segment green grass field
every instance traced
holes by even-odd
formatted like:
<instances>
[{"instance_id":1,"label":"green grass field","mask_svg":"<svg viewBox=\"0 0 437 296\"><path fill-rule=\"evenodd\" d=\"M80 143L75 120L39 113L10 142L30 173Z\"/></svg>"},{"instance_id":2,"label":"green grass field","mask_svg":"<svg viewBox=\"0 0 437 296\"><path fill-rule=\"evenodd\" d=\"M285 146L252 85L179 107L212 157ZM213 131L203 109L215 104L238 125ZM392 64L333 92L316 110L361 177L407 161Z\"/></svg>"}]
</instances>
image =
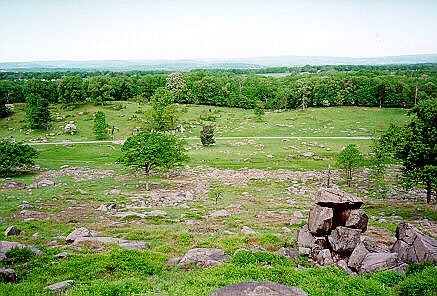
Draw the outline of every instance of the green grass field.
<instances>
[{"instance_id":1,"label":"green grass field","mask_svg":"<svg viewBox=\"0 0 437 296\"><path fill-rule=\"evenodd\" d=\"M255 120L253 111L203 106L181 106L189 159L186 167L172 173L161 172L153 175L151 190L146 192L144 175L118 163L120 145L111 143L37 145L39 172L1 180L0 186L9 181L20 181L29 184L45 178L53 180L57 186L26 190L0 190L0 240L17 241L38 247L46 253L42 256L22 254L13 261L0 262L0 268L15 268L20 279L18 284L0 283L0 295L41 295L44 287L58 281L73 279L78 285L66 295L205 295L228 284L251 280L271 281L301 288L311 295L435 295L437 273L433 265L410 270L406 276L390 271L352 277L335 266L320 268L309 265L306 257L301 256L293 261L272 253L282 247L296 247L296 233L305 222L312 204L311 198L318 187L324 186L328 164L333 168L332 181L346 191L358 194L367 200L363 207L370 217L368 235L386 246L392 245L396 224L403 219L435 237L436 205L429 205L411 194L403 199L391 196L384 200L373 196L365 168L359 170L351 188L346 187L340 172L335 170L335 157L344 145L355 143L365 155L369 152L370 139L353 137L368 136L393 124L407 121L406 110L367 108L325 108L266 113L262 121ZM135 111L148 108L134 103L118 102L105 107L85 106L67 112L55 106L52 111L67 117L54 123L47 141L94 141L92 114L97 110L104 110L108 123L120 129L113 139L126 139L140 123L133 115L141 116ZM149 242L151 248L144 251L128 250L113 246L88 244L73 246L61 239L77 227L86 227L104 236ZM181 256L194 247L218 247L233 257L221 266L206 268L192 267L187 270L166 264L167 259ZM25 141L46 135L34 131L27 135L24 121L23 106L18 106L12 117L0 120L0 137L12 136ZM201 125L200 114L209 108L215 117L217 144L211 147L202 147L198 138ZM396 192L405 193L399 185L398 172L394 166L387 174L387 186ZM76 135L57 135L58 126L72 120L76 122L79 130ZM11 224L26 232L18 236L4 236L3 231ZM112 203L120 207L118 211L98 212L99 205ZM28 216L21 213L25 202L41 214ZM167 215L141 218L141 214L153 210L164 210ZM264 252L241 252L234 256L234 252L240 248L250 249L257 246L264 248ZM294 211L301 211L305 218L296 223L290 222ZM214 217L210 214L216 210L226 210L231 214L226 217ZM240 231L244 225L253 228L257 234L245 235ZM217 199L208 191L215 184L222 195ZM64 250L70 254L66 260L58 259L53 256ZM420 224L423 218L430 222L430 228ZM134 212L124 218L115 213ZM315 153L310 157L301 156L306 152ZM319 137L297 139L288 137ZM224 230L234 233L225 236ZM189 191L193 198L187 198Z\"/></svg>"}]
</instances>

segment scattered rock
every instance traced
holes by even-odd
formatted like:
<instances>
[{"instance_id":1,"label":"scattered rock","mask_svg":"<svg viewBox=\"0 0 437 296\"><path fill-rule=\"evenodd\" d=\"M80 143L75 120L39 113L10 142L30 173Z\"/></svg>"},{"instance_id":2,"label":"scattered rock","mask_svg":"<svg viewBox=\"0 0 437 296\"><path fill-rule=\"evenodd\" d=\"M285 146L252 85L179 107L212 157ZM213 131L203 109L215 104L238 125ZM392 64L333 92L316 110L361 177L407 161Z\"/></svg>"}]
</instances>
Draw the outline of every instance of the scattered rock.
<instances>
[{"instance_id":1,"label":"scattered rock","mask_svg":"<svg viewBox=\"0 0 437 296\"><path fill-rule=\"evenodd\" d=\"M5 281L6 282L10 282L15 283L18 281L17 276L17 275L14 269L6 269L0 268L0 275Z\"/></svg>"},{"instance_id":2,"label":"scattered rock","mask_svg":"<svg viewBox=\"0 0 437 296\"><path fill-rule=\"evenodd\" d=\"M181 261L181 257L176 257L174 258L169 258L166 262L167 265L176 265Z\"/></svg>"},{"instance_id":3,"label":"scattered rock","mask_svg":"<svg viewBox=\"0 0 437 296\"><path fill-rule=\"evenodd\" d=\"M305 296L308 294L303 291L297 288L293 287L289 287L279 284L272 282L241 282L241 283L229 285L215 291L210 294L210 296Z\"/></svg>"},{"instance_id":4,"label":"scattered rock","mask_svg":"<svg viewBox=\"0 0 437 296\"><path fill-rule=\"evenodd\" d=\"M62 252L60 253L55 255L52 257L59 259L66 259L68 257L68 253L66 252Z\"/></svg>"},{"instance_id":5,"label":"scattered rock","mask_svg":"<svg viewBox=\"0 0 437 296\"><path fill-rule=\"evenodd\" d=\"M14 248L27 248L37 255L43 255L44 253L35 247L22 244L18 242L2 241L0 241L0 253L2 253L4 254L10 250Z\"/></svg>"},{"instance_id":6,"label":"scattered rock","mask_svg":"<svg viewBox=\"0 0 437 296\"><path fill-rule=\"evenodd\" d=\"M353 251L350 257L348 262L348 266L352 268L357 271L358 271L365 257L370 253L368 249L365 246L363 242L359 243Z\"/></svg>"},{"instance_id":7,"label":"scattered rock","mask_svg":"<svg viewBox=\"0 0 437 296\"><path fill-rule=\"evenodd\" d=\"M348 265L345 260L340 260L336 263L338 267L345 271L350 275L356 275L357 273L352 270L348 267Z\"/></svg>"},{"instance_id":8,"label":"scattered rock","mask_svg":"<svg viewBox=\"0 0 437 296\"><path fill-rule=\"evenodd\" d=\"M363 211L359 210L352 210L349 215L349 216L346 220L345 226L348 227L352 228L359 229L363 232L367 231L368 217Z\"/></svg>"},{"instance_id":9,"label":"scattered rock","mask_svg":"<svg viewBox=\"0 0 437 296\"><path fill-rule=\"evenodd\" d=\"M307 152L305 152L300 155L303 157L313 157L314 155L314 153L309 151Z\"/></svg>"},{"instance_id":10,"label":"scattered rock","mask_svg":"<svg viewBox=\"0 0 437 296\"><path fill-rule=\"evenodd\" d=\"M227 210L215 210L217 211L212 211L208 213L208 216L212 218L225 217L227 217L231 215Z\"/></svg>"},{"instance_id":11,"label":"scattered rock","mask_svg":"<svg viewBox=\"0 0 437 296\"><path fill-rule=\"evenodd\" d=\"M226 230L221 233L224 235L236 235L236 233L229 231Z\"/></svg>"},{"instance_id":12,"label":"scattered rock","mask_svg":"<svg viewBox=\"0 0 437 296\"><path fill-rule=\"evenodd\" d=\"M24 189L26 188L26 184L22 182L8 182L3 185L3 189L10 190L15 190Z\"/></svg>"},{"instance_id":13,"label":"scattered rock","mask_svg":"<svg viewBox=\"0 0 437 296\"><path fill-rule=\"evenodd\" d=\"M316 194L316 203L321 206L325 207L334 208L340 208L357 209L361 207L363 200L357 196L348 194L342 190L331 188L320 188Z\"/></svg>"},{"instance_id":14,"label":"scattered rock","mask_svg":"<svg viewBox=\"0 0 437 296\"><path fill-rule=\"evenodd\" d=\"M7 236L19 235L21 233L21 229L20 231L16 226L10 226L5 230L4 235Z\"/></svg>"},{"instance_id":15,"label":"scattered rock","mask_svg":"<svg viewBox=\"0 0 437 296\"><path fill-rule=\"evenodd\" d=\"M90 242L108 244L116 244L123 248L130 249L138 250L142 250L150 248L149 244L147 242L141 241L131 241L118 238L108 237L88 237L80 236L82 237L78 237L74 240L73 245L76 245L85 242Z\"/></svg>"},{"instance_id":16,"label":"scattered rock","mask_svg":"<svg viewBox=\"0 0 437 296\"><path fill-rule=\"evenodd\" d=\"M357 229L353 229L341 226L339 226L330 233L332 234L328 236L328 239L333 251L340 253L349 253L353 251L360 242L360 237L361 231Z\"/></svg>"},{"instance_id":17,"label":"scattered rock","mask_svg":"<svg viewBox=\"0 0 437 296\"><path fill-rule=\"evenodd\" d=\"M106 211L104 212L114 210L116 209L116 204L102 204L102 206L101 204L97 210L100 211Z\"/></svg>"},{"instance_id":18,"label":"scattered rock","mask_svg":"<svg viewBox=\"0 0 437 296\"><path fill-rule=\"evenodd\" d=\"M121 190L119 189L113 189L109 191L106 193L113 195L119 195L121 194Z\"/></svg>"},{"instance_id":19,"label":"scattered rock","mask_svg":"<svg viewBox=\"0 0 437 296\"><path fill-rule=\"evenodd\" d=\"M32 189L44 187L51 187L55 185L55 183L54 182L50 180L45 179L35 183L33 183L28 186L29 189Z\"/></svg>"},{"instance_id":20,"label":"scattered rock","mask_svg":"<svg viewBox=\"0 0 437 296\"><path fill-rule=\"evenodd\" d=\"M297 243L299 247L306 247L311 248L315 246L315 237L309 232L308 225L305 225L298 231L297 236Z\"/></svg>"},{"instance_id":21,"label":"scattered rock","mask_svg":"<svg viewBox=\"0 0 437 296\"><path fill-rule=\"evenodd\" d=\"M58 293L66 290L66 289L70 288L76 284L74 280L65 280L67 281L58 282L51 285L45 287L44 289L53 292Z\"/></svg>"},{"instance_id":22,"label":"scattered rock","mask_svg":"<svg viewBox=\"0 0 437 296\"><path fill-rule=\"evenodd\" d=\"M333 260L331 253L329 250L330 249L324 249L320 251L319 252L317 256L317 262L321 265L331 265L334 263Z\"/></svg>"},{"instance_id":23,"label":"scattered rock","mask_svg":"<svg viewBox=\"0 0 437 296\"><path fill-rule=\"evenodd\" d=\"M223 264L224 261L229 259L231 257L224 253L221 249L213 248L196 248L188 251L181 259L178 265L182 267L189 267L190 264L194 264L201 267L217 266Z\"/></svg>"},{"instance_id":24,"label":"scattered rock","mask_svg":"<svg viewBox=\"0 0 437 296\"><path fill-rule=\"evenodd\" d=\"M308 228L311 233L317 235L321 235L328 234L331 229L333 221L333 211L331 208L323 207L316 205L311 210L309 214L308 224Z\"/></svg>"},{"instance_id":25,"label":"scattered rock","mask_svg":"<svg viewBox=\"0 0 437 296\"><path fill-rule=\"evenodd\" d=\"M296 218L304 218L304 216L301 211L294 211L293 213L293 217Z\"/></svg>"},{"instance_id":26,"label":"scattered rock","mask_svg":"<svg viewBox=\"0 0 437 296\"><path fill-rule=\"evenodd\" d=\"M143 212L144 216L154 216L152 217L161 216L166 216L168 213L166 211L160 210L153 210L149 212Z\"/></svg>"},{"instance_id":27,"label":"scattered rock","mask_svg":"<svg viewBox=\"0 0 437 296\"><path fill-rule=\"evenodd\" d=\"M251 228L247 226L243 226L242 229L243 234L246 235L257 234L257 232Z\"/></svg>"},{"instance_id":28,"label":"scattered rock","mask_svg":"<svg viewBox=\"0 0 437 296\"><path fill-rule=\"evenodd\" d=\"M295 259L298 255L299 253L297 249L293 248L288 248L282 247L274 253L278 254L283 255L289 259Z\"/></svg>"},{"instance_id":29,"label":"scattered rock","mask_svg":"<svg viewBox=\"0 0 437 296\"><path fill-rule=\"evenodd\" d=\"M373 272L381 270L391 269L396 267L402 264L402 263L397 253L369 253L364 259L359 270L360 274Z\"/></svg>"},{"instance_id":30,"label":"scattered rock","mask_svg":"<svg viewBox=\"0 0 437 296\"><path fill-rule=\"evenodd\" d=\"M432 261L437 263L437 240L433 238L426 235L418 230L410 224L402 222L397 227L396 232L396 236L397 240L392 249L392 252L398 253L399 257L403 262L408 263L415 262Z\"/></svg>"},{"instance_id":31,"label":"scattered rock","mask_svg":"<svg viewBox=\"0 0 437 296\"><path fill-rule=\"evenodd\" d=\"M72 243L79 237L91 237L92 235L90 231L86 228L82 227L76 229L72 232L66 237L66 242L68 243Z\"/></svg>"}]
</instances>

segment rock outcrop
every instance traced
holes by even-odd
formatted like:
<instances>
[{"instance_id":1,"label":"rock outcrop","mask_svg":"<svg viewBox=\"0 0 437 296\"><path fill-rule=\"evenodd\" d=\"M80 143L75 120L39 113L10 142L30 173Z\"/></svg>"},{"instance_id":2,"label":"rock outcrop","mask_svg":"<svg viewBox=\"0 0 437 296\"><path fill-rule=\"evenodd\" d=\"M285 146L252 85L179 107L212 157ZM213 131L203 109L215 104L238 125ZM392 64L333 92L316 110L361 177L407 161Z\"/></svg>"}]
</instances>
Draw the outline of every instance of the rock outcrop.
<instances>
[{"instance_id":1,"label":"rock outcrop","mask_svg":"<svg viewBox=\"0 0 437 296\"><path fill-rule=\"evenodd\" d=\"M181 259L178 264L178 266L185 267L189 267L189 265L194 264L201 267L217 266L223 264L224 261L229 260L230 256L224 253L221 249L213 248L196 248L188 251Z\"/></svg>"},{"instance_id":2,"label":"rock outcrop","mask_svg":"<svg viewBox=\"0 0 437 296\"><path fill-rule=\"evenodd\" d=\"M6 269L0 268L0 277L2 277L5 282L9 282L16 283L18 280L16 272L14 269Z\"/></svg>"},{"instance_id":3,"label":"rock outcrop","mask_svg":"<svg viewBox=\"0 0 437 296\"><path fill-rule=\"evenodd\" d=\"M274 296L305 296L308 294L300 289L293 287L289 287L279 284L271 282L241 282L243 283L234 284L226 286L211 293L210 296L267 296L265 295Z\"/></svg>"}]
</instances>

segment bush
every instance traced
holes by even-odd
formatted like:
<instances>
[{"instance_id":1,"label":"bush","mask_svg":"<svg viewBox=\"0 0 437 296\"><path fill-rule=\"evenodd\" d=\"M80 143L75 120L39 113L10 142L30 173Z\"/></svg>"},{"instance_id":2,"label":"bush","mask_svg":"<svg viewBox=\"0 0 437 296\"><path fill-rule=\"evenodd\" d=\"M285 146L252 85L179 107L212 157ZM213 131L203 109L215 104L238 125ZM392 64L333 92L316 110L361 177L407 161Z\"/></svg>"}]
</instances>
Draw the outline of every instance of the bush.
<instances>
[{"instance_id":1,"label":"bush","mask_svg":"<svg viewBox=\"0 0 437 296\"><path fill-rule=\"evenodd\" d=\"M426 295L436 295L437 287L437 269L434 267L428 267L419 272L418 271L420 268L417 269L415 273L411 275L404 281L400 283L397 287L397 291L400 296L415 296L415 295L419 296Z\"/></svg>"},{"instance_id":2,"label":"bush","mask_svg":"<svg viewBox=\"0 0 437 296\"><path fill-rule=\"evenodd\" d=\"M201 132L200 136L202 145L206 147L206 146L210 146L215 144L214 130L214 126L210 125L204 125L201 131Z\"/></svg>"},{"instance_id":3,"label":"bush","mask_svg":"<svg viewBox=\"0 0 437 296\"><path fill-rule=\"evenodd\" d=\"M26 119L30 128L35 129L43 129L48 130L50 125L51 119L49 108L49 100L36 93L31 93L26 96Z\"/></svg>"},{"instance_id":4,"label":"bush","mask_svg":"<svg viewBox=\"0 0 437 296\"><path fill-rule=\"evenodd\" d=\"M38 154L36 150L32 147L26 144L16 143L12 141L4 140L0 140L0 175L4 175L12 173L12 171L16 169L33 165Z\"/></svg>"},{"instance_id":5,"label":"bush","mask_svg":"<svg viewBox=\"0 0 437 296\"><path fill-rule=\"evenodd\" d=\"M94 131L97 140L103 140L108 138L107 124L105 118L105 114L101 111L97 111L94 115Z\"/></svg>"},{"instance_id":6,"label":"bush","mask_svg":"<svg viewBox=\"0 0 437 296\"><path fill-rule=\"evenodd\" d=\"M34 258L35 258L36 254L31 251L30 249L26 248L13 248L8 251L5 254L7 258L7 259L11 264L22 263L28 262Z\"/></svg>"}]
</instances>

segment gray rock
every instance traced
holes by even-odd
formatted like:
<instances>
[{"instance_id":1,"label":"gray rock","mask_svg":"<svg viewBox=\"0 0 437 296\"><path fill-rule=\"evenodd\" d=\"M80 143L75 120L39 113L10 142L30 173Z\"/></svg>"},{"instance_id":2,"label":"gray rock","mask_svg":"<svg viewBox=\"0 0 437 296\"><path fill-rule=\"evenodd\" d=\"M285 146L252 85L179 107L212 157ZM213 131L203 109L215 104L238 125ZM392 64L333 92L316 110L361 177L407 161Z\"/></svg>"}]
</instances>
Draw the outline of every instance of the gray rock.
<instances>
[{"instance_id":1,"label":"gray rock","mask_svg":"<svg viewBox=\"0 0 437 296\"><path fill-rule=\"evenodd\" d=\"M340 260L336 263L338 267L346 272L350 275L357 275L357 273L352 270L348 267L348 265L345 260Z\"/></svg>"},{"instance_id":2,"label":"gray rock","mask_svg":"<svg viewBox=\"0 0 437 296\"><path fill-rule=\"evenodd\" d=\"M316 258L318 263L321 265L331 265L334 263L333 260L331 253L329 250L330 249L324 249L320 251L319 252Z\"/></svg>"},{"instance_id":3,"label":"gray rock","mask_svg":"<svg viewBox=\"0 0 437 296\"><path fill-rule=\"evenodd\" d=\"M49 180L42 180L37 183L38 185L38 187L50 187L55 185L55 183L53 181Z\"/></svg>"},{"instance_id":4,"label":"gray rock","mask_svg":"<svg viewBox=\"0 0 437 296\"><path fill-rule=\"evenodd\" d=\"M357 196L349 194L341 190L332 188L320 188L316 194L316 203L321 206L326 207L334 208L338 208L357 209L361 207L363 200Z\"/></svg>"},{"instance_id":5,"label":"gray rock","mask_svg":"<svg viewBox=\"0 0 437 296\"><path fill-rule=\"evenodd\" d=\"M21 182L8 182L3 185L3 189L9 190L13 189L14 190L20 189L24 189L26 188L26 184Z\"/></svg>"},{"instance_id":6,"label":"gray rock","mask_svg":"<svg viewBox=\"0 0 437 296\"><path fill-rule=\"evenodd\" d=\"M363 242L359 243L353 251L350 257L349 256L348 266L352 268L357 271L358 271L365 257L370 253L369 251L365 246Z\"/></svg>"},{"instance_id":7,"label":"gray rock","mask_svg":"<svg viewBox=\"0 0 437 296\"><path fill-rule=\"evenodd\" d=\"M0 253L0 262L1 262L7 259L6 255L2 253Z\"/></svg>"},{"instance_id":8,"label":"gray rock","mask_svg":"<svg viewBox=\"0 0 437 296\"><path fill-rule=\"evenodd\" d=\"M349 253L353 251L360 242L360 237L361 231L357 229L353 229L345 227L339 226L330 233L332 234L328 236L328 239L333 251L340 253Z\"/></svg>"},{"instance_id":9,"label":"gray rock","mask_svg":"<svg viewBox=\"0 0 437 296\"><path fill-rule=\"evenodd\" d=\"M222 232L222 235L236 235L236 233L229 231L226 230Z\"/></svg>"},{"instance_id":10,"label":"gray rock","mask_svg":"<svg viewBox=\"0 0 437 296\"><path fill-rule=\"evenodd\" d=\"M242 229L243 234L247 235L256 234L257 234L257 232L251 228L247 226L243 226Z\"/></svg>"},{"instance_id":11,"label":"gray rock","mask_svg":"<svg viewBox=\"0 0 437 296\"><path fill-rule=\"evenodd\" d=\"M221 249L213 248L196 248L190 250L183 256L178 265L182 267L189 267L190 264L194 264L200 267L217 266L222 264L231 257L224 253Z\"/></svg>"},{"instance_id":12,"label":"gray rock","mask_svg":"<svg viewBox=\"0 0 437 296\"><path fill-rule=\"evenodd\" d=\"M68 253L66 252L62 252L60 253L53 256L53 257L57 259L66 259L68 257Z\"/></svg>"},{"instance_id":13,"label":"gray rock","mask_svg":"<svg viewBox=\"0 0 437 296\"><path fill-rule=\"evenodd\" d=\"M369 253L364 259L359 269L360 274L373 272L381 270L391 269L396 267L402 264L402 263L397 253Z\"/></svg>"},{"instance_id":14,"label":"gray rock","mask_svg":"<svg viewBox=\"0 0 437 296\"><path fill-rule=\"evenodd\" d=\"M305 247L299 247L298 250L299 254L307 255L310 256L311 254L311 248Z\"/></svg>"},{"instance_id":15,"label":"gray rock","mask_svg":"<svg viewBox=\"0 0 437 296\"><path fill-rule=\"evenodd\" d=\"M97 210L100 211L106 211L104 212L114 210L116 209L116 205L114 204L102 204L102 206L101 204Z\"/></svg>"},{"instance_id":16,"label":"gray rock","mask_svg":"<svg viewBox=\"0 0 437 296\"><path fill-rule=\"evenodd\" d=\"M311 210L309 214L308 224L308 228L311 233L317 235L321 235L328 234L331 229L333 221L333 211L331 208L323 207L316 205Z\"/></svg>"},{"instance_id":17,"label":"gray rock","mask_svg":"<svg viewBox=\"0 0 437 296\"><path fill-rule=\"evenodd\" d=\"M85 242L90 242L106 244L114 244L118 245L123 248L130 249L138 250L142 250L150 248L149 244L147 242L141 241L131 241L118 238L108 237L78 237L74 240L73 245L76 245Z\"/></svg>"},{"instance_id":18,"label":"gray rock","mask_svg":"<svg viewBox=\"0 0 437 296\"><path fill-rule=\"evenodd\" d=\"M4 254L10 250L14 248L27 248L37 255L42 255L45 253L41 251L33 246L30 246L22 244L18 242L0 241L0 253Z\"/></svg>"},{"instance_id":19,"label":"gray rock","mask_svg":"<svg viewBox=\"0 0 437 296\"><path fill-rule=\"evenodd\" d=\"M5 230L4 235L7 236L19 235L21 233L21 229L20 231L16 226L10 226Z\"/></svg>"},{"instance_id":20,"label":"gray rock","mask_svg":"<svg viewBox=\"0 0 437 296\"><path fill-rule=\"evenodd\" d=\"M360 229L363 233L367 230L368 218L368 217L363 211L359 210L352 210L349 215L349 216L346 221L345 226L351 228Z\"/></svg>"},{"instance_id":21,"label":"gray rock","mask_svg":"<svg viewBox=\"0 0 437 296\"><path fill-rule=\"evenodd\" d=\"M281 248L274 253L278 254L283 255L289 259L295 259L298 255L299 253L297 249L293 248L287 248L283 247Z\"/></svg>"},{"instance_id":22,"label":"gray rock","mask_svg":"<svg viewBox=\"0 0 437 296\"><path fill-rule=\"evenodd\" d=\"M430 261L437 262L437 240L424 234L411 225L407 223L400 223L397 227L396 234L397 240L392 249L392 252L398 253L401 260L406 263L417 262Z\"/></svg>"},{"instance_id":23,"label":"gray rock","mask_svg":"<svg viewBox=\"0 0 437 296\"><path fill-rule=\"evenodd\" d=\"M304 216L301 211L294 211L293 213L293 217L296 218L304 218Z\"/></svg>"},{"instance_id":24,"label":"gray rock","mask_svg":"<svg viewBox=\"0 0 437 296\"><path fill-rule=\"evenodd\" d=\"M212 218L225 217L227 217L231 215L227 210L215 210L217 211L212 211L208 213L208 216Z\"/></svg>"},{"instance_id":25,"label":"gray rock","mask_svg":"<svg viewBox=\"0 0 437 296\"><path fill-rule=\"evenodd\" d=\"M211 293L210 296L305 296L308 294L300 289L293 287L289 287L279 284L271 282L241 282L243 283L234 284L226 286Z\"/></svg>"},{"instance_id":26,"label":"gray rock","mask_svg":"<svg viewBox=\"0 0 437 296\"><path fill-rule=\"evenodd\" d=\"M182 257L178 257L174 258L170 258L166 261L167 265L176 265L180 262L181 258Z\"/></svg>"},{"instance_id":27,"label":"gray rock","mask_svg":"<svg viewBox=\"0 0 437 296\"><path fill-rule=\"evenodd\" d=\"M80 227L71 232L66 238L66 242L68 243L72 243L79 237L92 237L92 233L86 228L82 227Z\"/></svg>"},{"instance_id":28,"label":"gray rock","mask_svg":"<svg viewBox=\"0 0 437 296\"><path fill-rule=\"evenodd\" d=\"M17 275L14 269L6 269L0 268L0 277L2 277L5 281L6 282L11 282L15 283L18 281L17 276Z\"/></svg>"},{"instance_id":29,"label":"gray rock","mask_svg":"<svg viewBox=\"0 0 437 296\"><path fill-rule=\"evenodd\" d=\"M312 248L315 244L315 237L309 232L308 225L305 225L298 231L297 236L297 243L299 247L307 247Z\"/></svg>"},{"instance_id":30,"label":"gray rock","mask_svg":"<svg viewBox=\"0 0 437 296\"><path fill-rule=\"evenodd\" d=\"M160 210L153 210L149 212L144 212L143 215L146 216L155 217L162 216L166 216L168 213L166 211Z\"/></svg>"},{"instance_id":31,"label":"gray rock","mask_svg":"<svg viewBox=\"0 0 437 296\"><path fill-rule=\"evenodd\" d=\"M69 288L73 287L76 284L74 280L65 280L67 281L58 282L51 285L45 287L44 289L49 291L58 293L64 291Z\"/></svg>"}]
</instances>

